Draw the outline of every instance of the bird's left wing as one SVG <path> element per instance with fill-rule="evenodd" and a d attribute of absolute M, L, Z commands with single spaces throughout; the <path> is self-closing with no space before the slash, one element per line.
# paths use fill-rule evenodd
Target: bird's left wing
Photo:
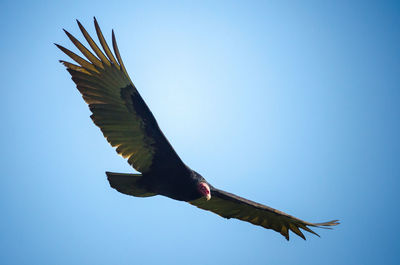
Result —
<path fill-rule="evenodd" d="M 60 49 L 79 65 L 74 64 L 64 61 L 60 61 L 67 69 L 93 114 L 91 117 L 94 123 L 100 128 L 107 140 L 121 156 L 128 159 L 128 163 L 138 171 L 144 173 L 155 167 L 164 171 L 184 167 L 183 163 L 170 144 L 160 129 L 153 115 L 131 81 L 122 61 L 115 39 L 114 32 L 112 32 L 112 40 L 115 57 L 106 42 L 95 18 L 94 21 L 97 34 L 104 53 L 96 44 L 78 20 L 80 29 L 96 56 L 67 31 L 65 32 L 74 44 L 87 59 L 86 60 L 69 50 L 56 44 Z"/>
<path fill-rule="evenodd" d="M 198 207 L 215 213 L 225 218 L 234 218 L 254 224 L 268 229 L 272 229 L 281 234 L 289 241 L 289 232 L 290 230 L 304 239 L 306 238 L 300 230 L 301 229 L 316 235 L 319 235 L 308 227 L 327 227 L 339 224 L 337 220 L 321 223 L 310 223 L 299 219 L 278 210 L 272 208 L 246 199 L 230 193 L 211 187 L 211 198 L 208 202 L 204 197 L 197 200 L 191 201 L 189 203 Z"/>

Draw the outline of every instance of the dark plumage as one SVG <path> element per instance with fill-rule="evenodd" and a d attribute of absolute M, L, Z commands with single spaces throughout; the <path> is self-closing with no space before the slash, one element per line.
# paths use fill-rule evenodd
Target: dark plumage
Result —
<path fill-rule="evenodd" d="M 177 154 L 160 129 L 153 115 L 130 79 L 122 61 L 116 42 L 114 32 L 112 32 L 112 41 L 115 57 L 110 50 L 95 19 L 94 20 L 95 27 L 103 52 L 97 45 L 78 20 L 78 25 L 88 43 L 95 55 L 65 30 L 68 37 L 87 59 L 87 61 L 66 48 L 56 44 L 61 50 L 78 64 L 61 61 L 67 68 L 92 113 L 91 118 L 96 125 L 100 128 L 104 136 L 111 145 L 116 148 L 117 153 L 127 159 L 129 164 L 142 174 L 106 173 L 111 186 L 122 193 L 138 197 L 147 197 L 157 195 L 163 195 L 178 200 L 185 201 L 202 209 L 211 211 L 225 218 L 235 218 L 279 232 L 288 240 L 290 230 L 299 236 L 306 239 L 300 229 L 318 235 L 308 227 L 324 227 L 338 225 L 337 220 L 323 223 L 309 223 L 272 208 L 215 188 L 205 180 L 202 176 L 185 165 Z"/>

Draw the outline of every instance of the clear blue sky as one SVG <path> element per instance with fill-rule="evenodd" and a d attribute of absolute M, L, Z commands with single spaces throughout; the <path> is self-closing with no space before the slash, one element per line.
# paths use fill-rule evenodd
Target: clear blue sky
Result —
<path fill-rule="evenodd" d="M 399 216 L 400 143 L 399 139 L 400 89 L 400 8 L 397 1 L 262 1 L 208 1 L 122 2 L 98 1 L 82 3 L 77 1 L 2 1 L 0 5 L 1 91 L 1 121 L 0 264 L 256 264 L 399 264 Z M 73 47 L 61 29 L 65 28 L 82 39 L 75 21 L 77 17 L 93 35 L 94 31 L 92 19 L 96 15 L 105 35 L 110 40 L 111 28 L 115 29 L 121 53 L 131 77 L 156 117 L 160 126 L 184 161 L 218 187 L 311 221 L 341 220 L 342 224 L 333 230 L 318 230 L 322 238 L 309 235 L 307 241 L 294 237 L 288 242 L 279 234 L 240 221 L 224 219 L 181 202 L 158 196 L 144 199 L 122 195 L 109 187 L 104 171 L 132 172 L 131 168 L 108 144 L 89 118 L 89 111 L 59 60 L 67 58 L 52 43 Z"/>

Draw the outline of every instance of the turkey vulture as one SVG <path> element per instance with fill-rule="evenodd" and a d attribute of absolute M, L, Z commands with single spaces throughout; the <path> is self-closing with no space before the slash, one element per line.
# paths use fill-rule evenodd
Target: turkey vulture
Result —
<path fill-rule="evenodd" d="M 305 237 L 300 229 L 318 235 L 308 227 L 327 227 L 339 224 L 337 220 L 321 223 L 312 223 L 301 220 L 285 213 L 216 188 L 209 183 L 198 173 L 191 169 L 182 161 L 160 129 L 155 118 L 130 79 L 122 61 L 113 30 L 112 35 L 113 54 L 105 40 L 95 17 L 94 24 L 102 50 L 95 42 L 77 19 L 78 25 L 84 37 L 92 49 L 94 54 L 68 32 L 64 30 L 68 37 L 86 58 L 84 59 L 73 52 L 59 45 L 55 44 L 62 51 L 78 64 L 75 64 L 61 60 L 60 61 L 67 69 L 86 103 L 92 112 L 91 119 L 100 129 L 107 140 L 123 158 L 127 158 L 129 164 L 141 174 L 127 174 L 106 172 L 110 186 L 120 192 L 129 195 L 139 197 L 148 197 L 158 195 L 163 195 L 173 199 L 187 202 L 198 207 L 215 213 L 225 218 L 234 218 L 277 231 L 288 240 L 290 230 L 305 240 Z"/>

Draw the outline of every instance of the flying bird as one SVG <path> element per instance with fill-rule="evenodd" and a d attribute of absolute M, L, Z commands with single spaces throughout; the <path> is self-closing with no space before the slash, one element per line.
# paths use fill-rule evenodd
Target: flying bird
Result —
<path fill-rule="evenodd" d="M 111 187 L 122 193 L 137 197 L 149 197 L 157 195 L 163 195 L 176 200 L 187 202 L 199 208 L 213 212 L 225 218 L 234 218 L 276 231 L 289 240 L 289 230 L 304 239 L 306 238 L 300 229 L 318 235 L 309 227 L 319 227 L 326 228 L 339 224 L 338 220 L 320 223 L 313 223 L 307 222 L 270 207 L 252 201 L 214 187 L 201 175 L 187 166 L 181 159 L 175 151 L 159 127 L 155 118 L 128 75 L 120 55 L 115 36 L 112 30 L 112 43 L 114 54 L 109 47 L 95 17 L 94 24 L 101 49 L 95 42 L 77 19 L 78 25 L 92 52 L 66 30 L 65 33 L 86 59 L 60 45 L 54 44 L 77 64 L 60 60 L 70 74 L 84 100 L 88 105 L 92 113 L 91 118 L 100 129 L 111 146 L 116 148 L 116 152 L 127 160 L 130 165 L 141 174 L 118 173 L 106 172 L 107 177 Z"/>

